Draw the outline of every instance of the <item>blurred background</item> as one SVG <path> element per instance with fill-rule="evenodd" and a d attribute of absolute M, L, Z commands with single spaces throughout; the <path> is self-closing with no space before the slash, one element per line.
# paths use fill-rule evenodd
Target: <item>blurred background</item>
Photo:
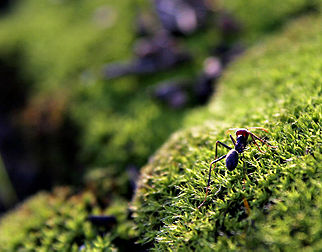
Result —
<path fill-rule="evenodd" d="M 75 191 L 92 190 L 103 209 L 118 197 L 128 202 L 133 194 L 140 169 L 154 152 L 176 130 L 182 127 L 185 115 L 196 108 L 205 105 L 210 97 L 216 93 L 216 84 L 225 69 L 251 45 L 264 38 L 266 34 L 276 31 L 287 21 L 308 12 L 315 12 L 315 1 L 304 0 L 266 1 L 180 0 L 8 0 L 0 2 L 0 215 L 27 197 L 41 190 L 50 190 L 59 185 L 70 185 Z"/>

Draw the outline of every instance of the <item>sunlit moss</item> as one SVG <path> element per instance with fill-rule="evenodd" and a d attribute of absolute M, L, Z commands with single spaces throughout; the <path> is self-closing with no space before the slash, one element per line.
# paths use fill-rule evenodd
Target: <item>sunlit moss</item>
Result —
<path fill-rule="evenodd" d="M 133 205 L 135 219 L 142 236 L 141 242 L 150 242 L 157 251 L 169 248 L 176 250 L 189 251 L 254 249 L 258 248 L 277 250 L 310 248 L 316 250 L 321 249 L 321 187 L 320 183 L 321 167 L 321 148 L 320 144 L 321 124 L 321 96 L 322 42 L 321 17 L 302 18 L 292 24 L 282 33 L 253 48 L 227 71 L 220 85 L 220 90 L 208 107 L 197 110 L 188 116 L 186 121 L 187 125 L 200 125 L 177 133 L 156 153 L 154 157 L 144 169 Z M 269 134 L 258 132 L 262 136 L 266 135 L 272 145 L 276 145 L 278 149 L 271 149 L 266 146 L 260 147 L 267 151 L 263 154 L 252 144 L 245 153 L 245 164 L 247 168 L 247 177 L 244 191 L 242 163 L 234 172 L 228 172 L 223 162 L 218 165 L 211 184 L 212 189 L 204 206 L 199 211 L 197 207 L 204 198 L 207 179 L 208 165 L 214 158 L 216 140 L 231 142 L 224 132 L 228 127 L 262 126 L 270 130 Z M 248 200 L 252 213 L 248 218 L 243 203 L 244 196 Z M 221 183 L 222 187 L 218 195 L 213 195 Z M 219 155 L 225 154 L 228 150 L 220 148 Z"/>

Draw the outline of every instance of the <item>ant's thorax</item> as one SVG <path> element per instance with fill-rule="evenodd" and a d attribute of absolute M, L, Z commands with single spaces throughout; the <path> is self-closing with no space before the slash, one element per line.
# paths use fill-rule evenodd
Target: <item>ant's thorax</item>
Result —
<path fill-rule="evenodd" d="M 235 149 L 238 153 L 242 153 L 244 150 L 247 144 L 248 133 L 245 137 L 245 135 L 238 135 L 236 140 Z"/>

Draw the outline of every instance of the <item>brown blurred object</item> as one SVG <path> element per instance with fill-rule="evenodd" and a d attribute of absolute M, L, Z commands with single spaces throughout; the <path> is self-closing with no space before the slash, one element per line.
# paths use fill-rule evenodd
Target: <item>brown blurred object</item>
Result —
<path fill-rule="evenodd" d="M 219 15 L 217 23 L 218 28 L 222 34 L 224 40 L 228 40 L 230 39 L 235 40 L 242 30 L 242 26 L 241 23 L 236 20 L 232 15 L 227 12 L 223 11 L 218 12 L 218 16 Z"/>
<path fill-rule="evenodd" d="M 40 96 L 35 98 L 29 101 L 29 102 L 23 110 L 21 114 L 20 123 L 25 127 L 31 129 L 36 133 L 41 134 L 46 134 L 51 133 L 55 131 L 60 128 L 63 122 L 64 113 L 66 106 L 66 97 L 61 94 L 50 94 L 52 95 Z"/>

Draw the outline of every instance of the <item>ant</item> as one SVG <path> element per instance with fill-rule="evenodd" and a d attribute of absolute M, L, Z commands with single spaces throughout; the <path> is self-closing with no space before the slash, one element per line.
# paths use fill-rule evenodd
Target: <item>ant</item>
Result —
<path fill-rule="evenodd" d="M 217 162 L 225 158 L 226 158 L 226 166 L 229 171 L 233 171 L 237 167 L 239 158 L 239 154 L 243 153 L 248 143 L 249 136 L 251 136 L 253 143 L 256 145 L 260 152 L 264 153 L 260 148 L 256 142 L 256 139 L 272 148 L 276 148 L 276 146 L 272 146 L 268 144 L 262 139 L 257 136 L 248 129 L 258 129 L 267 132 L 269 131 L 261 127 L 252 127 L 248 128 L 234 128 L 228 129 L 226 133 L 235 129 L 236 141 L 231 134 L 229 135 L 235 148 L 232 148 L 225 144 L 219 141 L 216 141 L 216 146 L 215 159 L 210 163 L 209 170 L 209 174 L 208 181 L 205 198 L 203 202 L 198 206 L 198 209 L 203 206 L 206 200 L 210 185 L 211 177 L 212 166 L 214 163 L 214 170 Z M 219 143 L 221 145 L 230 150 L 227 154 L 217 158 L 217 148 Z M 244 204 L 247 210 L 247 213 L 250 213 L 249 205 L 246 199 L 244 199 Z M 219 189 L 216 194 L 220 191 L 220 187 Z M 244 181 L 245 184 L 245 178 Z"/>

